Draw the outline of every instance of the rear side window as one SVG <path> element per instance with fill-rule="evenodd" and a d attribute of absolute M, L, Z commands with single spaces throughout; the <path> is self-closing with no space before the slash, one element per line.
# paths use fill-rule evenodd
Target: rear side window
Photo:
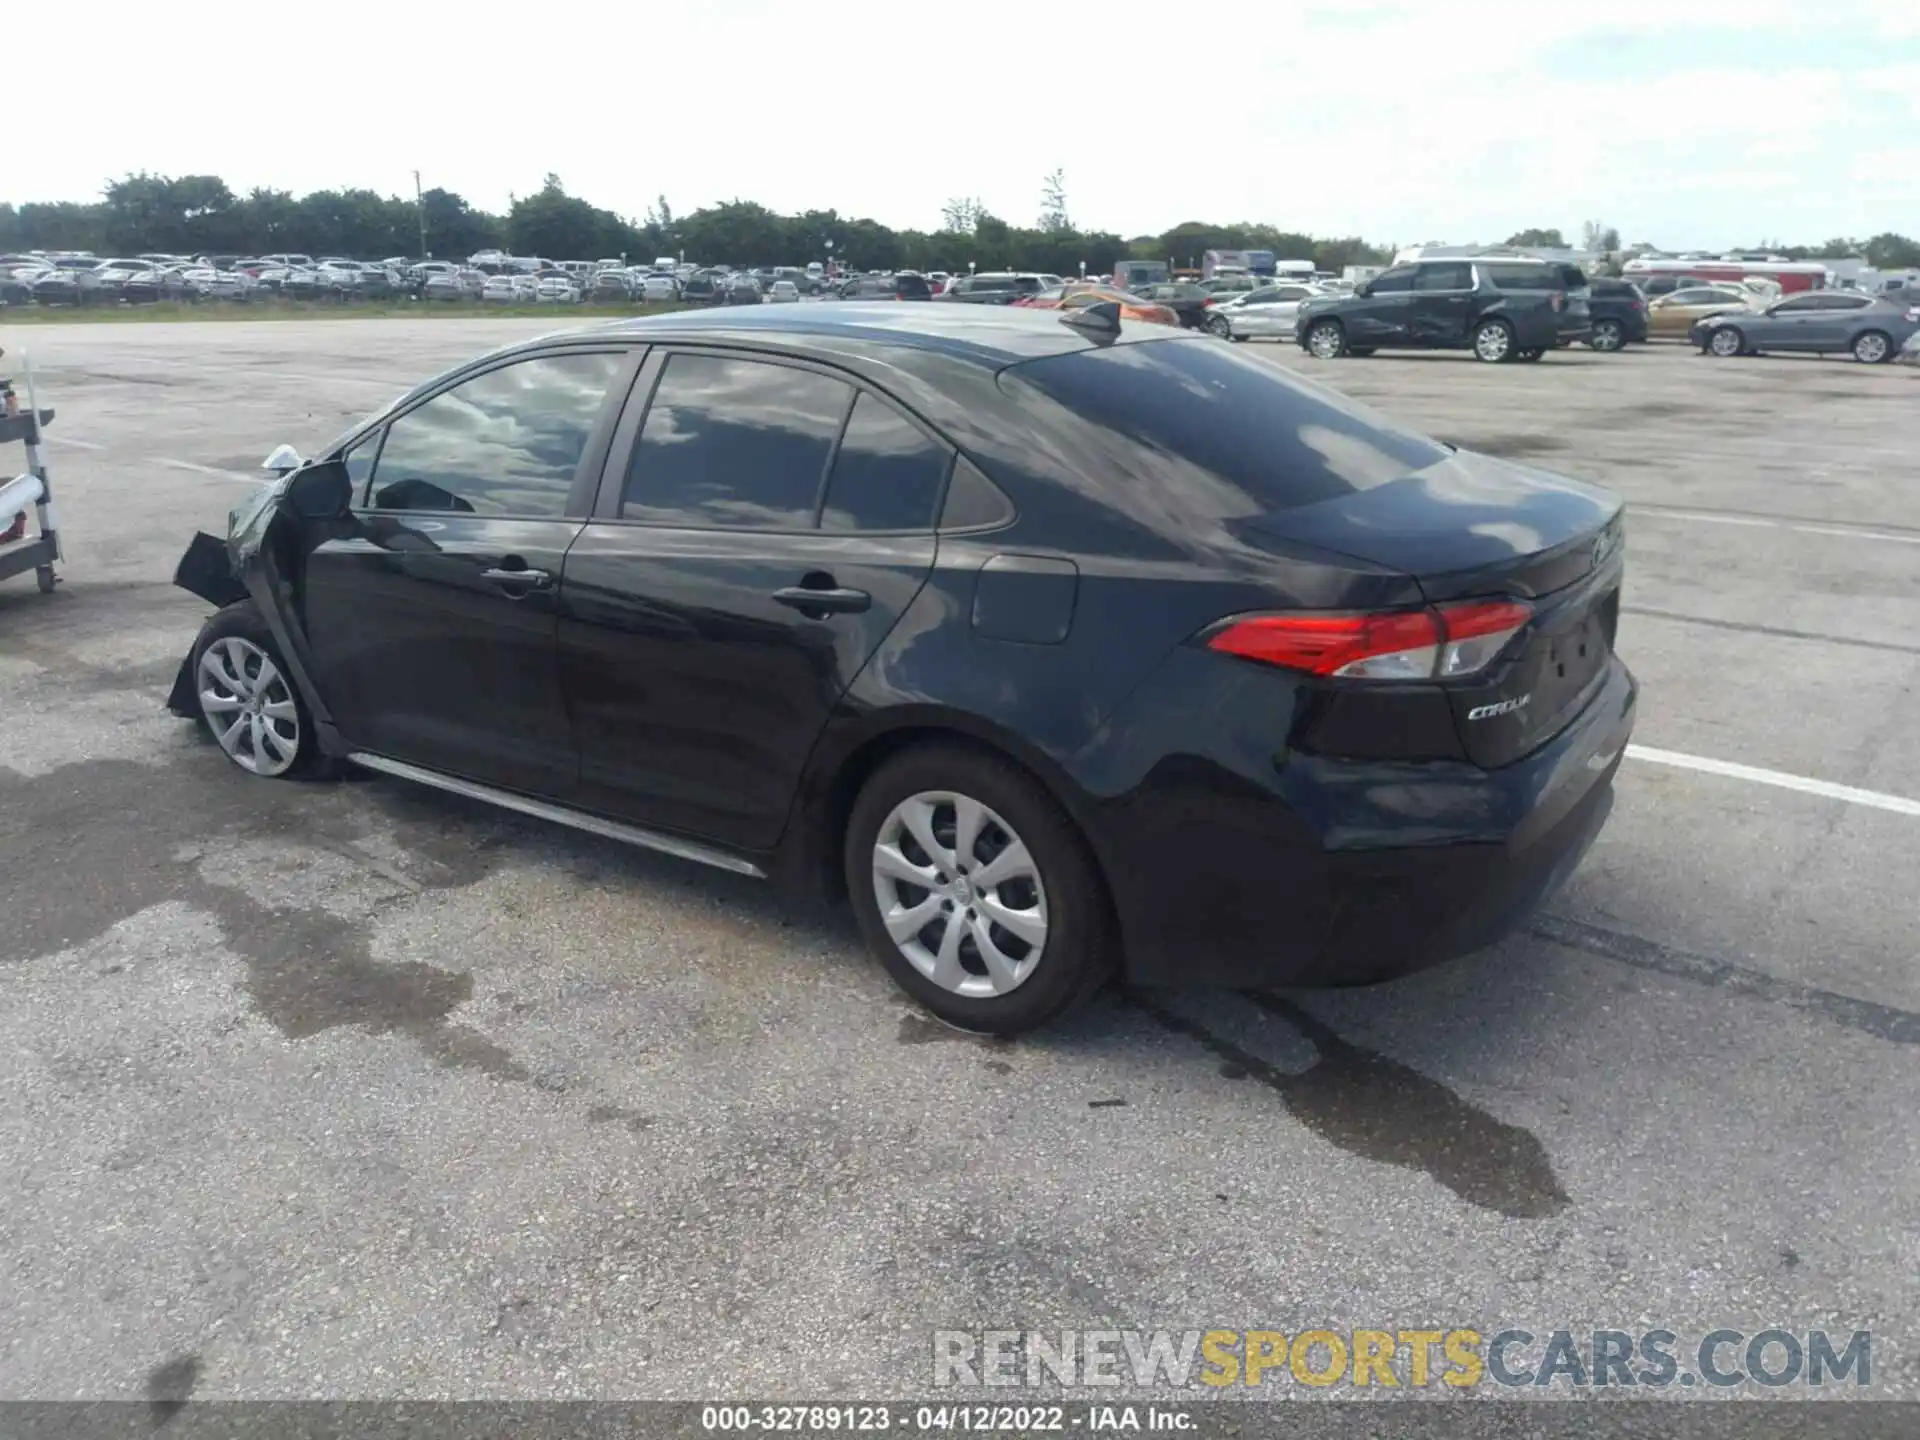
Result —
<path fill-rule="evenodd" d="M 624 356 L 614 353 L 539 356 L 493 369 L 438 395 L 391 422 L 373 470 L 370 501 L 373 508 L 535 518 L 562 518 L 576 469 Z"/>
<path fill-rule="evenodd" d="M 1553 290 L 1565 288 L 1566 282 L 1557 268 L 1545 265 L 1489 264 L 1484 267 L 1492 283 L 1501 290 Z"/>
<path fill-rule="evenodd" d="M 812 528 L 827 464 L 855 393 L 849 384 L 790 366 L 719 356 L 675 354 L 667 360 L 629 464 L 623 490 L 621 517 L 665 525 L 711 528 L 770 529 Z"/>
<path fill-rule="evenodd" d="M 1441 462 L 1449 451 L 1328 390 L 1295 380 L 1270 363 L 1244 357 L 1240 350 L 1202 340 L 1160 340 L 1079 351 L 1020 364 L 1003 373 L 1003 383 L 1028 383 L 1088 424 L 1087 454 L 1112 481 L 1112 497 L 1118 507 L 1199 503 L 1222 515 L 1251 515 L 1308 505 L 1386 483 Z"/>
<path fill-rule="evenodd" d="M 1474 284 L 1471 267 L 1467 262 L 1422 265 L 1416 272 L 1414 286 L 1417 291 L 1456 291 L 1472 289 Z"/>
<path fill-rule="evenodd" d="M 947 448 L 936 444 L 892 406 L 864 392 L 856 400 L 835 458 L 820 523 L 828 531 L 929 529 L 950 458 Z"/>
<path fill-rule="evenodd" d="M 897 294 L 916 298 L 930 297 L 931 291 L 927 281 L 918 275 L 896 277 Z"/>

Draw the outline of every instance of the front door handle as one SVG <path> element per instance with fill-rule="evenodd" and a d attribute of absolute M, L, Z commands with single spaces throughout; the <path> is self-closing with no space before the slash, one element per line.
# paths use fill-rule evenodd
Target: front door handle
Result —
<path fill-rule="evenodd" d="M 525 568 L 513 569 L 495 566 L 481 571 L 481 578 L 501 586 L 522 590 L 544 590 L 552 587 L 555 579 L 550 572 Z"/>
<path fill-rule="evenodd" d="M 777 602 L 800 611 L 804 614 L 855 613 L 867 611 L 872 604 L 870 594 L 864 591 L 837 587 L 815 588 L 804 586 L 784 587 L 774 592 L 772 598 Z"/>

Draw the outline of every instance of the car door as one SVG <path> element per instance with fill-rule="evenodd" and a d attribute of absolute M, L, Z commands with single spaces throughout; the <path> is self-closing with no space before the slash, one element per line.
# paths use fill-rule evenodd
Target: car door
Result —
<path fill-rule="evenodd" d="M 1822 329 L 1830 329 L 1837 335 L 1838 327 L 1833 318 L 1824 318 L 1820 308 L 1823 297 L 1813 294 L 1805 294 L 1777 302 L 1763 312 L 1740 321 L 1750 347 L 1781 351 L 1801 351 L 1819 349 Z"/>
<path fill-rule="evenodd" d="M 1475 283 L 1472 265 L 1466 261 L 1425 263 L 1415 270 L 1410 306 L 1410 339 L 1417 345 L 1438 348 L 1450 348 L 1466 345 Z"/>
<path fill-rule="evenodd" d="M 1390 268 L 1369 283 L 1366 295 L 1341 307 L 1340 317 L 1346 324 L 1349 344 L 1359 346 L 1403 346 L 1412 343 L 1413 284 L 1417 267 L 1409 265 Z"/>
<path fill-rule="evenodd" d="M 1830 292 L 1816 292 L 1811 295 L 1798 298 L 1814 301 L 1805 318 L 1805 343 L 1802 348 L 1824 351 L 1841 351 L 1851 347 L 1861 315 L 1872 305 L 1871 297 Z"/>
<path fill-rule="evenodd" d="M 933 525 L 952 452 L 891 399 L 833 369 L 766 354 L 688 347 L 657 350 L 642 373 L 612 446 L 592 520 L 568 556 L 561 592 L 560 673 L 582 752 L 582 804 L 622 819 L 750 851 L 776 843 L 811 746 L 849 685 L 924 584 L 935 557 Z"/>
<path fill-rule="evenodd" d="M 351 535 L 322 544 L 306 561 L 302 602 L 317 686 L 354 747 L 515 791 L 566 799 L 577 781 L 578 753 L 560 692 L 556 644 L 559 586 L 566 552 L 584 523 L 618 406 L 638 362 L 638 352 L 617 345 L 517 356 L 466 375 L 401 412 L 355 445 L 346 458 L 357 486 Z"/>

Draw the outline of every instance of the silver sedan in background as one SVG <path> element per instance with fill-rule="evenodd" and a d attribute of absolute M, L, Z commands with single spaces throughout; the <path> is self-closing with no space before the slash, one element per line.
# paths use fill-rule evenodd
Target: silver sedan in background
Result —
<path fill-rule="evenodd" d="M 1216 301 L 1209 309 L 1205 327 L 1215 335 L 1237 341 L 1259 338 L 1293 341 L 1298 309 L 1302 302 L 1325 293 L 1319 287 L 1290 283 L 1271 286 L 1239 294 L 1230 299 Z"/>

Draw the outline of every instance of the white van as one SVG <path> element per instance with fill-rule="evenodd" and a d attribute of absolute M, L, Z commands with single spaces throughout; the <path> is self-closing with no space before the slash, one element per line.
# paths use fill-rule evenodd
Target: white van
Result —
<path fill-rule="evenodd" d="M 652 268 L 657 272 L 670 274 L 674 272 L 679 262 L 672 256 L 664 256 L 655 258 Z"/>

